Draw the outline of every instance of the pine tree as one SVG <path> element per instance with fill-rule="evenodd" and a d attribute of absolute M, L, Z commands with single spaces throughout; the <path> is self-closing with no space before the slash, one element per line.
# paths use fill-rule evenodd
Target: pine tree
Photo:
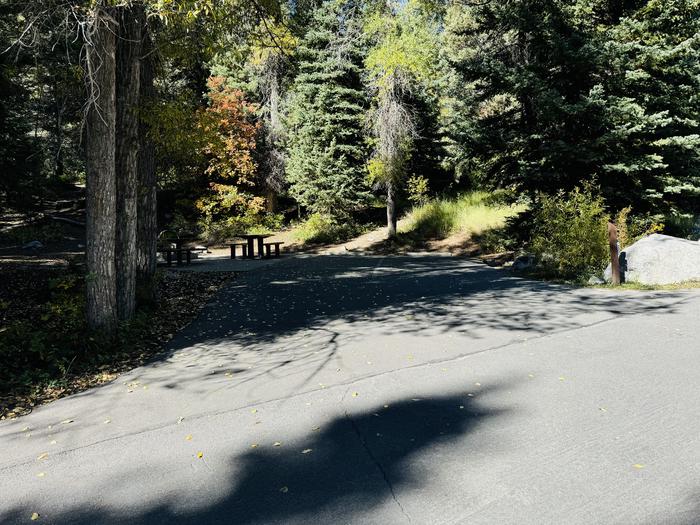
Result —
<path fill-rule="evenodd" d="M 366 202 L 370 194 L 365 175 L 366 148 L 363 136 L 363 118 L 367 103 L 360 76 L 363 54 L 359 7 L 350 0 L 327 0 L 314 14 L 314 20 L 299 46 L 299 72 L 294 85 L 287 122 L 289 140 L 286 173 L 291 195 L 301 204 L 313 212 L 341 216 Z"/>
<path fill-rule="evenodd" d="M 598 47 L 591 45 L 590 34 L 575 25 L 565 3 L 554 0 L 515 0 L 507 2 L 483 2 L 465 6 L 456 4 L 448 14 L 444 54 L 454 70 L 451 89 L 451 134 L 458 150 L 454 164 L 476 171 L 477 182 L 507 186 L 513 185 L 525 191 L 555 191 L 560 188 L 570 188 L 595 174 L 595 141 L 600 129 L 590 113 L 592 103 L 586 96 L 594 86 L 599 75 L 600 65 Z"/>
<path fill-rule="evenodd" d="M 631 203 L 638 211 L 697 211 L 700 207 L 700 89 L 700 3 L 696 0 L 650 0 L 646 5 L 608 29 L 607 50 L 611 74 L 590 94 L 605 119 L 605 130 L 597 144 L 605 156 L 600 172 L 602 188 L 607 190 L 608 201 L 618 208 Z"/>

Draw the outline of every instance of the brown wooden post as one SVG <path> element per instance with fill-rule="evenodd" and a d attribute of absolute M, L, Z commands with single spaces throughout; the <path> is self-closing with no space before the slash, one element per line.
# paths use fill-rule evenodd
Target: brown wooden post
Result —
<path fill-rule="evenodd" d="M 618 230 L 615 224 L 608 222 L 608 230 L 612 276 L 612 284 L 615 286 L 619 286 L 621 281 L 620 276 L 620 266 L 618 244 Z"/>

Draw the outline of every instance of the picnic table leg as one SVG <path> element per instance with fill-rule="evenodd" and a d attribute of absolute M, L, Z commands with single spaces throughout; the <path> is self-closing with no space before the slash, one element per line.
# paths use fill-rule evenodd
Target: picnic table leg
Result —
<path fill-rule="evenodd" d="M 247 244 L 248 250 L 247 257 L 251 259 L 254 258 L 254 239 L 252 238 L 248 238 L 247 240 Z"/>
<path fill-rule="evenodd" d="M 177 266 L 181 266 L 182 264 L 182 251 L 179 249 L 177 249 L 176 256 L 177 262 Z"/>
<path fill-rule="evenodd" d="M 168 250 L 166 251 L 167 265 L 167 266 L 171 266 L 172 264 L 172 251 Z"/>
<path fill-rule="evenodd" d="M 275 244 L 275 257 L 279 257 L 280 255 L 280 246 L 279 244 Z"/>
<path fill-rule="evenodd" d="M 186 264 L 189 265 L 191 264 L 191 251 L 188 249 L 186 252 Z"/>
<path fill-rule="evenodd" d="M 263 257 L 264 259 L 264 239 L 261 237 L 259 237 L 258 240 L 258 254 L 262 260 Z"/>
<path fill-rule="evenodd" d="M 235 259 L 236 257 L 236 246 L 237 245 L 233 244 L 230 246 L 230 250 L 231 254 L 230 257 L 231 259 Z"/>

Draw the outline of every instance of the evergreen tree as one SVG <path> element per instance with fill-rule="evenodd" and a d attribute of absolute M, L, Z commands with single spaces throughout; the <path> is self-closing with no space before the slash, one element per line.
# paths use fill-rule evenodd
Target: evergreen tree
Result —
<path fill-rule="evenodd" d="M 597 144 L 603 158 L 599 180 L 610 203 L 617 207 L 632 204 L 639 211 L 697 211 L 700 207 L 700 57 L 700 2 L 696 0 L 651 0 L 643 7 L 608 30 L 607 50 L 611 74 L 591 92 L 590 97 L 604 118 L 605 130 Z"/>
<path fill-rule="evenodd" d="M 364 164 L 367 154 L 363 134 L 363 116 L 368 103 L 360 79 L 363 50 L 359 7 L 350 0 L 327 0 L 314 14 L 313 22 L 298 47 L 299 71 L 293 90 L 287 122 L 289 139 L 286 173 L 291 195 L 301 204 L 313 212 L 336 215 L 343 215 L 366 202 L 370 194 L 366 180 Z"/>
<path fill-rule="evenodd" d="M 515 0 L 508 2 L 484 2 L 467 6 L 456 5 L 448 12 L 445 54 L 454 71 L 451 93 L 451 135 L 458 151 L 454 162 L 463 169 L 474 169 L 478 183 L 512 185 L 525 190 L 550 192 L 562 188 L 570 188 L 595 174 L 595 139 L 599 133 L 598 123 L 591 120 L 591 101 L 586 97 L 600 75 L 600 54 L 598 48 L 591 44 L 590 35 L 573 23 L 571 12 L 564 3 L 556 0 Z"/>

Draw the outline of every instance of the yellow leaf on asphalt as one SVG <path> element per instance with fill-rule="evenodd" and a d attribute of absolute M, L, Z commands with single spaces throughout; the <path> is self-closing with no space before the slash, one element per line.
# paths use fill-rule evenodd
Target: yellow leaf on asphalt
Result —
<path fill-rule="evenodd" d="M 203 458 L 203 452 L 198 452 L 197 455 L 198 458 L 201 459 Z"/>
<path fill-rule="evenodd" d="M 352 395 L 352 397 L 358 397 L 359 395 L 359 393 L 357 392 L 353 392 Z"/>
<path fill-rule="evenodd" d="M 43 460 L 47 458 L 48 458 L 49 454 L 46 452 L 44 453 L 43 453 L 37 457 L 37 460 Z"/>
<path fill-rule="evenodd" d="M 559 379 L 559 381 L 565 381 L 565 377 L 561 376 L 557 379 Z"/>
<path fill-rule="evenodd" d="M 56 440 L 52 440 L 50 443 L 51 445 L 55 445 L 57 442 Z"/>
<path fill-rule="evenodd" d="M 39 519 L 40 516 L 37 512 L 32 513 L 30 520 L 35 521 Z"/>
<path fill-rule="evenodd" d="M 20 431 L 25 432 L 26 432 L 30 430 L 30 427 L 28 426 L 26 426 Z"/>
<path fill-rule="evenodd" d="M 636 469 L 642 469 L 646 466 L 642 464 L 635 464 L 632 466 Z"/>
<path fill-rule="evenodd" d="M 318 426 L 316 426 L 312 428 L 312 431 L 316 431 L 320 430 L 320 427 Z"/>
<path fill-rule="evenodd" d="M 190 434 L 191 435 L 187 435 L 185 438 L 187 441 L 191 441 L 192 439 L 192 435 Z"/>
<path fill-rule="evenodd" d="M 251 448 L 257 448 L 259 445 L 257 443 L 253 443 L 252 445 L 251 443 Z"/>
<path fill-rule="evenodd" d="M 288 488 L 287 486 L 284 486 L 279 489 L 281 493 L 287 493 L 289 489 Z"/>
<path fill-rule="evenodd" d="M 279 447 L 283 444 L 281 442 L 277 441 L 272 444 L 274 445 L 272 446 Z"/>
<path fill-rule="evenodd" d="M 310 449 L 304 449 L 302 452 L 302 454 L 307 454 L 313 451 L 311 450 L 313 449 L 308 448 Z"/>
<path fill-rule="evenodd" d="M 43 472 L 39 472 L 37 475 L 37 477 L 41 478 L 45 477 L 45 473 Z"/>
<path fill-rule="evenodd" d="M 254 414 L 257 413 L 257 409 L 251 409 L 250 412 Z"/>
<path fill-rule="evenodd" d="M 110 418 L 106 418 L 108 419 L 105 419 L 103 423 L 106 424 L 107 424 L 111 423 L 111 419 Z"/>
<path fill-rule="evenodd" d="M 184 417 L 179 417 L 177 422 L 178 424 L 182 423 L 182 422 L 184 419 Z"/>
<path fill-rule="evenodd" d="M 69 424 L 74 422 L 74 420 L 72 419 L 67 419 L 60 422 L 63 424 Z"/>

